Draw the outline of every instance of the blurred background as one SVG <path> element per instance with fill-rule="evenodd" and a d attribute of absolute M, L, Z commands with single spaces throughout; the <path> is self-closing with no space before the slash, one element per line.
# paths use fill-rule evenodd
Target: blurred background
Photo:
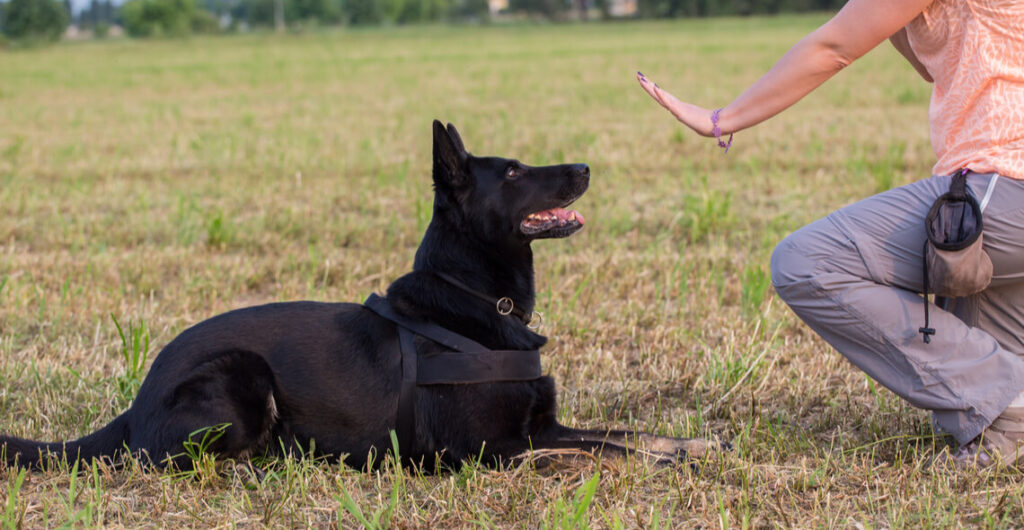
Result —
<path fill-rule="evenodd" d="M 239 32 L 271 28 L 279 32 L 311 27 L 397 25 L 444 22 L 485 24 L 529 20 L 552 21 L 576 21 L 753 15 L 835 10 L 843 4 L 843 0 L 6 0 L 0 3 L 0 34 L 16 42 L 30 42 L 116 37 L 127 35 L 134 37 L 150 37 Z"/>

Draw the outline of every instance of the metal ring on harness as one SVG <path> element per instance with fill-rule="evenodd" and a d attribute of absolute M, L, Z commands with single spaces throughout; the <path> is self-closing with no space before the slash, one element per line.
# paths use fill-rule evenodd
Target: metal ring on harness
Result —
<path fill-rule="evenodd" d="M 529 321 L 527 321 L 526 326 L 530 329 L 536 331 L 542 327 L 544 318 L 542 313 L 534 310 L 531 316 Z"/>
<path fill-rule="evenodd" d="M 511 298 L 507 297 L 503 297 L 498 299 L 496 303 L 496 309 L 499 314 L 503 315 L 507 315 L 511 314 L 514 308 L 514 303 Z"/>

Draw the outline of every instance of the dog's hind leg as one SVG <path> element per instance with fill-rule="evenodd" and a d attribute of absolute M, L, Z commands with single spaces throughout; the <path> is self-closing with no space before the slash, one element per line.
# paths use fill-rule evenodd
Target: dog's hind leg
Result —
<path fill-rule="evenodd" d="M 230 458 L 244 458 L 265 448 L 278 420 L 278 414 L 273 373 L 264 359 L 257 354 L 236 350 L 225 352 L 198 366 L 180 383 L 164 396 L 163 401 L 147 408 L 155 409 L 137 419 L 142 436 L 133 438 L 131 448 L 135 453 L 146 453 L 148 458 L 157 465 L 172 463 L 181 469 L 189 469 L 200 452 L 207 452 Z"/>

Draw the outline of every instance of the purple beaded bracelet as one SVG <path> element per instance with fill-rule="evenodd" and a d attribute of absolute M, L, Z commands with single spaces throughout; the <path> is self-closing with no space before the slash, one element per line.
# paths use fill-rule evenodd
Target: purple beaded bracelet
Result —
<path fill-rule="evenodd" d="M 712 134 L 714 135 L 718 142 L 718 146 L 725 149 L 725 154 L 727 154 L 733 140 L 733 134 L 730 134 L 728 143 L 721 140 L 721 130 L 718 123 L 719 121 L 720 113 L 724 108 L 720 108 L 713 111 L 711 115 L 711 119 L 713 126 Z"/>

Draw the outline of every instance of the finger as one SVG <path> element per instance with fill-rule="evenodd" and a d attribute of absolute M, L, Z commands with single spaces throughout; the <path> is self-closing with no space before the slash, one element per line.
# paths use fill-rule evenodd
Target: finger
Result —
<path fill-rule="evenodd" d="M 641 73 L 637 71 L 637 78 L 640 83 L 642 88 L 654 99 L 661 105 L 664 107 L 666 106 L 664 96 L 663 97 L 664 92 L 654 82 L 647 78 Z"/>
<path fill-rule="evenodd" d="M 672 110 L 679 105 L 680 101 L 671 93 L 662 89 L 657 84 L 653 84 L 653 89 L 659 102 L 668 109 Z"/>
<path fill-rule="evenodd" d="M 655 100 L 663 107 L 670 110 L 669 99 L 670 94 L 669 94 L 656 85 L 652 83 L 650 89 L 650 93 Z"/>
<path fill-rule="evenodd" d="M 665 96 L 670 96 L 670 94 L 663 90 L 656 83 L 645 77 L 641 83 L 643 88 L 656 100 L 663 106 L 667 106 L 666 104 L 669 99 Z"/>
<path fill-rule="evenodd" d="M 657 91 L 656 90 L 654 84 L 648 81 L 642 81 L 641 86 L 644 90 L 646 92 L 653 98 L 658 99 Z"/>
<path fill-rule="evenodd" d="M 638 81 L 643 88 L 649 92 L 651 92 L 651 88 L 656 86 L 656 84 L 645 76 L 645 75 L 638 71 L 636 76 Z"/>

